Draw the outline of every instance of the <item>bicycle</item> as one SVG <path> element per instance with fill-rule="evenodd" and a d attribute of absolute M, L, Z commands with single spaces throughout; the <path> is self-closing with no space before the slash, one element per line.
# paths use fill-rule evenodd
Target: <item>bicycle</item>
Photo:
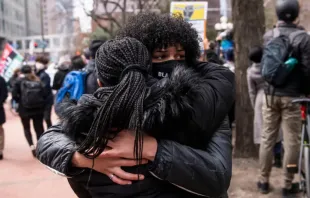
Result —
<path fill-rule="evenodd" d="M 299 158 L 298 167 L 295 165 L 288 165 L 288 170 L 291 169 L 298 169 L 298 173 L 300 177 L 300 189 L 304 194 L 305 197 L 310 198 L 310 117 L 308 109 L 308 105 L 310 108 L 310 99 L 308 98 L 304 98 L 300 99 L 296 99 L 291 102 L 301 104 L 302 131 L 300 150 L 300 153 Z M 304 170 L 302 170 L 302 163 L 304 163 Z M 293 172 L 297 172 L 297 171 L 293 171 Z"/>

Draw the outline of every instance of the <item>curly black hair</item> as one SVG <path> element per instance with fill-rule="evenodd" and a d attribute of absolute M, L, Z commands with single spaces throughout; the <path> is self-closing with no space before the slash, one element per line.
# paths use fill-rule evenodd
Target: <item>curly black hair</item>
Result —
<path fill-rule="evenodd" d="M 125 26 L 119 31 L 117 36 L 118 38 L 125 37 L 131 37 L 136 39 L 142 42 L 146 46 L 151 54 L 156 48 L 168 47 L 166 46 L 176 44 L 181 44 L 185 51 L 186 58 L 186 62 L 190 64 L 196 62 L 200 56 L 199 39 L 197 31 L 193 28 L 191 24 L 187 22 L 179 15 L 170 16 L 169 14 L 143 13 L 137 15 L 130 18 Z"/>

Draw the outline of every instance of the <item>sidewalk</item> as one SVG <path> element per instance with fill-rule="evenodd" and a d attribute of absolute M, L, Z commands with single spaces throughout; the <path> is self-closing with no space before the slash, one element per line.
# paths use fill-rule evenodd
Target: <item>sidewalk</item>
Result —
<path fill-rule="evenodd" d="M 14 116 L 6 107 L 7 122 L 4 126 L 6 138 L 5 142 L 4 159 L 0 161 L 0 198 L 53 198 L 57 197 L 62 198 L 72 198 L 76 197 L 65 178 L 55 175 L 46 168 L 37 160 L 33 157 L 24 136 L 21 123 L 18 116 Z"/>

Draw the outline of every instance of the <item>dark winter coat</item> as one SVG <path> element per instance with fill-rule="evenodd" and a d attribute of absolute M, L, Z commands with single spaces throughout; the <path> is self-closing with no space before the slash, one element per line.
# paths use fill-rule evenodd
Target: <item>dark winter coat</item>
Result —
<path fill-rule="evenodd" d="M 8 96 L 8 91 L 7 86 L 5 80 L 1 75 L 0 78 L 0 125 L 4 124 L 6 120 L 5 113 L 5 111 L 3 105 L 6 100 Z"/>
<path fill-rule="evenodd" d="M 17 82 L 18 76 L 13 76 L 9 79 L 8 84 L 10 90 L 11 92 L 13 88 L 15 83 Z"/>
<path fill-rule="evenodd" d="M 49 76 L 45 71 L 46 70 L 41 70 L 37 72 L 37 75 L 40 79 L 44 86 L 47 96 L 46 101 L 46 105 L 51 105 L 49 106 L 53 105 L 54 101 L 53 96 L 51 85 L 51 80 Z"/>
<path fill-rule="evenodd" d="M 275 89 L 274 95 L 279 96 L 298 97 L 304 94 L 309 95 L 310 93 L 310 36 L 306 33 L 298 36 L 293 40 L 292 46 L 294 50 L 294 54 L 296 55 L 299 62 L 298 66 L 294 68 L 290 75 L 287 78 L 286 83 L 282 86 Z M 302 30 L 294 24 L 288 24 L 280 21 L 277 28 L 279 29 L 281 35 L 289 36 L 291 33 Z M 267 32 L 264 36 L 264 41 L 265 45 L 272 39 L 274 34 L 274 30 L 272 30 Z M 265 87 L 265 93 L 271 95 L 273 94 L 274 90 L 273 86 L 266 84 Z"/>
<path fill-rule="evenodd" d="M 186 101 L 192 106 L 190 115 L 188 120 L 179 122 L 173 122 L 174 126 L 168 125 L 167 133 L 158 134 L 158 147 L 155 159 L 152 163 L 138 168 L 146 177 L 143 181 L 135 182 L 129 186 L 121 186 L 113 183 L 107 176 L 93 171 L 89 189 L 92 197 L 146 197 L 150 198 L 155 197 L 166 198 L 181 197 L 198 197 L 197 195 L 208 197 L 226 197 L 226 193 L 229 186 L 231 177 L 232 155 L 231 134 L 227 114 L 231 107 L 234 100 L 234 76 L 232 72 L 225 68 L 217 65 L 205 63 L 198 63 L 195 68 L 199 75 L 200 80 L 197 80 L 202 84 L 197 84 L 193 87 L 187 87 L 187 81 L 191 81 L 192 76 L 188 75 L 181 79 L 177 76 L 171 78 L 174 91 L 181 93 L 185 90 L 189 90 L 196 94 L 180 97 Z M 61 126 L 58 125 L 51 128 L 40 137 L 37 147 L 37 156 L 40 161 L 61 175 L 73 176 L 69 183 L 73 186 L 77 185 L 85 187 L 89 176 L 89 169 L 84 169 L 72 168 L 70 164 L 72 156 L 77 148 L 76 142 L 65 134 Z M 137 167 L 123 168 L 129 172 L 135 172 Z M 78 195 L 82 196 L 81 187 Z"/>
<path fill-rule="evenodd" d="M 67 65 L 60 65 L 60 66 L 54 77 L 52 89 L 57 90 L 58 90 L 62 87 L 63 83 L 64 80 L 66 76 L 70 71 L 69 66 Z"/>

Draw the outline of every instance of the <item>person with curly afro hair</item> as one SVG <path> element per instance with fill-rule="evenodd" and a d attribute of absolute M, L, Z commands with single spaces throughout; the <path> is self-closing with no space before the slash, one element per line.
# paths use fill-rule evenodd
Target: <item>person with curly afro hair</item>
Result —
<path fill-rule="evenodd" d="M 173 70 L 177 67 L 191 68 L 196 75 L 188 76 L 187 81 L 177 81 L 176 85 L 183 88 L 178 91 L 186 94 L 191 88 L 183 85 L 198 77 L 203 80 L 203 84 L 196 84 L 195 89 L 204 94 L 185 96 L 191 98 L 190 104 L 194 121 L 189 123 L 187 127 L 181 130 L 177 127 L 170 127 L 167 134 L 155 138 L 147 135 L 143 135 L 141 159 L 136 159 L 133 151 L 138 142 L 134 137 L 135 132 L 130 130 L 122 130 L 106 144 L 110 149 L 102 151 L 102 147 L 86 150 L 86 156 L 78 152 L 74 138 L 68 136 L 60 125 L 53 126 L 40 138 L 37 149 L 38 158 L 41 162 L 61 175 L 73 177 L 80 174 L 87 178 L 91 172 L 105 174 L 110 181 L 100 179 L 97 174 L 93 174 L 87 186 L 75 183 L 73 179 L 68 180 L 71 186 L 77 194 L 81 195 L 81 190 L 87 193 L 82 197 L 146 197 L 150 198 L 157 197 L 163 198 L 186 197 L 227 197 L 227 190 L 230 184 L 232 165 L 232 155 L 231 132 L 227 115 L 234 102 L 234 74 L 226 68 L 213 63 L 199 62 L 200 53 L 198 35 L 191 25 L 178 16 L 163 15 L 151 13 L 143 13 L 129 19 L 127 24 L 118 32 L 117 39 L 131 37 L 136 39 L 144 45 L 151 56 L 151 65 L 147 70 L 152 76 L 165 82 L 166 77 L 174 81 L 179 74 Z M 98 77 L 99 86 L 112 86 L 119 81 L 115 76 L 117 67 L 106 61 L 109 72 L 104 73 L 105 78 Z M 136 167 L 137 160 L 147 160 L 149 164 Z M 88 187 L 96 188 L 96 194 L 87 195 Z M 96 59 L 104 58 L 104 54 L 98 51 Z M 93 159 L 90 151 L 95 149 L 97 158 Z M 119 61 L 123 58 L 110 56 L 115 61 Z M 96 120 L 96 128 L 101 128 L 100 121 Z M 135 53 L 131 53 L 134 59 L 139 56 Z M 85 127 L 82 121 L 77 128 Z M 77 121 L 78 116 L 72 116 L 73 121 Z M 127 47 L 119 51 L 131 50 Z M 152 105 L 162 105 L 162 101 Z M 201 137 L 196 134 L 204 134 L 207 136 Z M 97 134 L 94 129 L 93 134 L 96 138 Z M 146 129 L 143 134 L 150 134 Z M 172 110 L 171 114 L 179 114 Z M 166 100 L 176 100 L 170 97 Z M 186 134 L 193 134 L 189 138 Z M 161 83 L 155 86 L 162 87 Z M 177 106 L 181 109 L 185 106 Z M 176 121 L 174 126 L 179 125 Z M 199 125 L 201 129 L 194 126 Z M 100 66 L 99 61 L 96 66 Z M 102 110 L 102 115 L 106 114 Z M 100 140 L 95 140 L 100 144 Z"/>
<path fill-rule="evenodd" d="M 170 60 L 173 58 L 177 60 L 184 60 L 190 65 L 195 64 L 200 57 L 199 40 L 198 34 L 196 30 L 192 28 L 190 23 L 186 22 L 181 16 L 177 15 L 173 17 L 169 15 L 160 15 L 153 13 L 144 13 L 139 15 L 139 17 L 134 17 L 130 19 L 123 29 L 120 30 L 117 37 L 131 37 L 136 39 L 142 42 L 152 54 L 153 60 L 154 63 Z"/>

